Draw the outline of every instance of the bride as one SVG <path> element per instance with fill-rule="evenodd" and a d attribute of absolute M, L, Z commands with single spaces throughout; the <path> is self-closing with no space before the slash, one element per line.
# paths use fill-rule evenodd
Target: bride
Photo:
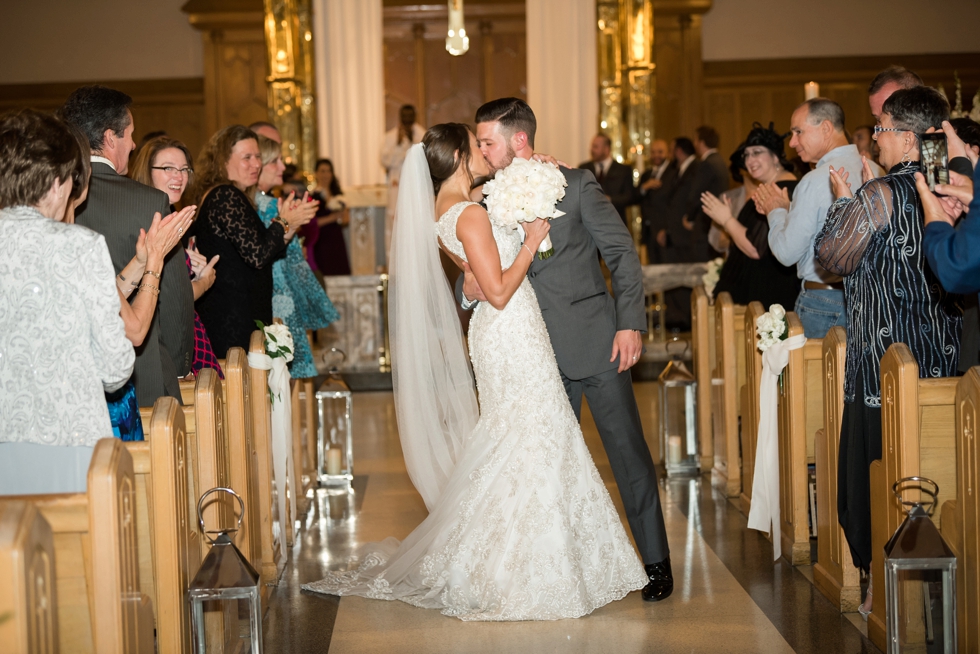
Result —
<path fill-rule="evenodd" d="M 393 538 L 360 547 L 346 572 L 336 572 L 303 588 L 326 594 L 398 600 L 465 620 L 548 620 L 579 617 L 644 586 L 648 581 L 591 457 L 565 391 L 536 296 L 526 276 L 536 249 L 550 229 L 546 220 L 525 224 L 526 238 L 522 244 L 519 232 L 493 226 L 482 206 L 468 200 L 474 178 L 489 172 L 470 129 L 458 123 L 433 126 L 407 156 L 400 183 L 390 269 L 390 311 L 395 399 L 399 432 L 408 471 L 430 514 L 401 544 Z M 489 301 L 477 306 L 470 322 L 469 349 L 479 395 L 479 410 L 454 301 L 439 260 L 439 245 L 459 263 L 468 262 Z"/>

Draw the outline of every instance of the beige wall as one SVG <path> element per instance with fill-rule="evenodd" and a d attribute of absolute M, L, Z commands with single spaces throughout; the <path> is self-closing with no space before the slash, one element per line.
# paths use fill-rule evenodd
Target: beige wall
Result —
<path fill-rule="evenodd" d="M 789 0 L 714 0 L 713 7 L 703 18 L 703 57 L 705 61 L 898 54 L 905 53 L 925 54 L 936 53 L 976 52 L 980 47 L 977 28 L 980 23 L 980 0 L 945 0 L 941 3 L 928 3 L 921 0 Z"/>
<path fill-rule="evenodd" d="M 188 24 L 187 15 L 179 10 L 186 0 L 2 0 L 3 11 L 0 25 L 0 84 L 113 80 L 199 78 L 203 76 L 201 35 Z"/>

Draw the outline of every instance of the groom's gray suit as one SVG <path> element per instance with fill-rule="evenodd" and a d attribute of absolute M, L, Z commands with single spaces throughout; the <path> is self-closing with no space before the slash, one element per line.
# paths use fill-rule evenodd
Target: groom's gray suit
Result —
<path fill-rule="evenodd" d="M 640 263 L 631 236 L 590 170 L 560 168 L 568 184 L 564 198 L 556 207 L 566 214 L 551 220 L 550 234 L 556 253 L 546 260 L 535 259 L 528 272 L 550 336 L 563 381 L 576 416 L 580 419 L 583 392 L 588 402 L 613 471 L 632 532 L 644 564 L 658 563 L 669 555 L 656 472 L 643 432 L 629 370 L 618 373 L 619 361 L 610 361 L 615 333 L 620 330 L 646 331 L 646 323 Z M 610 270 L 615 298 L 609 295 L 598 259 L 600 253 Z M 462 298 L 461 275 L 456 294 Z"/>

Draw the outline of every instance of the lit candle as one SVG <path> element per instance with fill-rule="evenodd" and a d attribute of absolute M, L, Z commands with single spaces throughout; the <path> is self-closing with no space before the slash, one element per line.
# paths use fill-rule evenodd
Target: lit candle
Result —
<path fill-rule="evenodd" d="M 819 84 L 815 82 L 811 81 L 804 85 L 805 95 L 805 99 L 808 100 L 816 98 L 820 96 L 820 91 Z"/>
<path fill-rule="evenodd" d="M 683 445 L 681 436 L 670 436 L 668 440 L 668 462 L 673 465 L 681 463 L 682 453 L 682 447 Z"/>
<path fill-rule="evenodd" d="M 328 475 L 337 475 L 341 474 L 342 467 L 341 464 L 342 456 L 341 458 L 342 451 L 338 448 L 331 448 L 327 450 L 327 459 L 326 466 Z"/>

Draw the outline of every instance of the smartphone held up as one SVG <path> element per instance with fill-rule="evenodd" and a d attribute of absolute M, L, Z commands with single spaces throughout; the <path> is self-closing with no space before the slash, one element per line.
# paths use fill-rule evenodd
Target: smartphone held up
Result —
<path fill-rule="evenodd" d="M 934 192 L 936 184 L 949 184 L 948 157 L 947 141 L 946 135 L 942 132 L 918 134 L 920 145 L 921 169 L 930 190 Z"/>

